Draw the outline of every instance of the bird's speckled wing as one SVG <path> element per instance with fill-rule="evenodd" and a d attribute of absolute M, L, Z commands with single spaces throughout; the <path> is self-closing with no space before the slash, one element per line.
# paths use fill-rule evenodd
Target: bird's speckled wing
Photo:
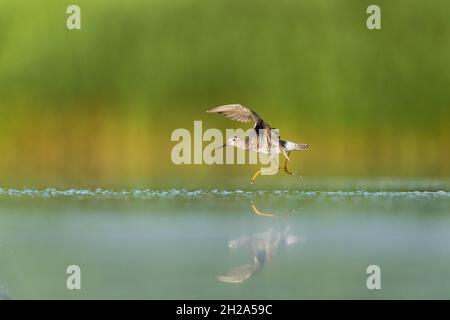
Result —
<path fill-rule="evenodd" d="M 245 122 L 247 123 L 253 121 L 257 124 L 263 124 L 268 126 L 262 118 L 257 114 L 253 111 L 246 107 L 240 104 L 231 104 L 227 105 L 220 106 L 207 110 L 208 113 L 217 113 L 221 114 L 230 119 L 235 120 L 241 122 Z"/>
<path fill-rule="evenodd" d="M 246 264 L 235 268 L 231 270 L 227 273 L 216 277 L 219 281 L 230 283 L 241 283 L 247 279 L 254 273 L 257 271 L 256 265 Z"/>

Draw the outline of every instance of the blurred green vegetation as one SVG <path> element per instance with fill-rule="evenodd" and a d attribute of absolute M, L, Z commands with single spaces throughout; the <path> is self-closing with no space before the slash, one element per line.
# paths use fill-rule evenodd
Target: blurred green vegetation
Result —
<path fill-rule="evenodd" d="M 216 105 L 238 102 L 253 108 L 289 140 L 309 143 L 312 150 L 292 156 L 291 167 L 306 176 L 419 176 L 450 177 L 449 145 L 450 131 L 450 19 L 450 2 L 435 0 L 362 1 L 358 0 L 283 0 L 271 3 L 255 0 L 173 0 L 129 0 L 25 1 L 5 0 L 0 3 L 0 184 L 21 185 L 39 184 L 82 185 L 117 184 L 183 183 L 196 177 L 198 181 L 229 180 L 254 172 L 247 166 L 174 166 L 170 160 L 170 134 L 176 127 L 192 128 L 194 120 L 204 120 L 203 127 L 235 128 L 241 125 L 219 117 L 205 114 L 206 109 Z M 382 29 L 374 32 L 366 28 L 366 9 L 369 4 L 378 4 L 382 11 Z M 74 3 L 81 7 L 82 29 L 70 31 L 65 27 L 67 6 Z"/>

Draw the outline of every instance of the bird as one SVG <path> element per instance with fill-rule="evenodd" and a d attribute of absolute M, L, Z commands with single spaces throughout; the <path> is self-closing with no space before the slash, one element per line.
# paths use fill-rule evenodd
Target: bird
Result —
<path fill-rule="evenodd" d="M 288 227 L 283 230 L 277 230 L 272 226 L 268 230 L 251 236 L 244 236 L 240 238 L 231 240 L 229 241 L 228 245 L 230 249 L 235 249 L 250 246 L 253 257 L 253 263 L 246 264 L 233 268 L 225 274 L 217 276 L 215 277 L 220 281 L 230 283 L 242 283 L 261 269 L 269 261 L 273 258 L 281 245 L 289 245 L 299 241 L 297 236 L 287 235 Z"/>
<path fill-rule="evenodd" d="M 289 246 L 296 243 L 305 241 L 305 237 L 291 234 L 289 232 L 290 227 L 289 225 L 277 223 L 271 226 L 270 228 L 263 232 L 252 235 L 247 235 L 228 241 L 228 247 L 231 249 L 250 247 L 253 258 L 253 263 L 245 264 L 234 268 L 222 275 L 216 276 L 217 280 L 228 283 L 242 283 L 256 273 L 270 261 L 275 255 L 280 247 Z M 258 216 L 262 215 L 260 211 L 252 204 L 252 209 Z M 274 215 L 264 214 L 266 216 L 275 217 Z"/>
<path fill-rule="evenodd" d="M 285 140 L 281 140 L 276 129 L 272 127 L 255 112 L 248 108 L 240 104 L 228 104 L 225 105 L 214 107 L 206 111 L 208 113 L 218 113 L 232 120 L 246 123 L 254 121 L 254 126 L 249 135 L 243 138 L 235 135 L 229 138 L 225 144 L 221 148 L 228 146 L 233 146 L 238 148 L 268 155 L 272 157 L 276 155 L 281 154 L 285 157 L 285 161 L 283 169 L 288 175 L 295 175 L 287 167 L 287 163 L 290 159 L 289 156 L 292 151 L 299 150 L 309 150 L 309 144 L 300 143 L 300 144 Z M 261 169 L 255 173 L 251 179 L 252 184 L 258 176 L 262 174 L 265 170 Z"/>

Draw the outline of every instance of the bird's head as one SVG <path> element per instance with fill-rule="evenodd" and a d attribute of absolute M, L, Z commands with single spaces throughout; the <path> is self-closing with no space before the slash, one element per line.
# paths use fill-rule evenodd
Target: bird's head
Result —
<path fill-rule="evenodd" d="M 236 146 L 239 138 L 237 137 L 239 136 L 233 136 L 231 137 L 230 137 L 224 145 L 218 148 L 219 149 L 223 148 L 227 146 Z"/>

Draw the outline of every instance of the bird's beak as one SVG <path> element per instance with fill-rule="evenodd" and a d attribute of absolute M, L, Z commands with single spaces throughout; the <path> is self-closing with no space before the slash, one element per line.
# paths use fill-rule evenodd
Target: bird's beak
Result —
<path fill-rule="evenodd" d="M 229 144 L 227 143 L 222 146 L 217 148 L 216 150 L 219 150 L 227 146 Z"/>

